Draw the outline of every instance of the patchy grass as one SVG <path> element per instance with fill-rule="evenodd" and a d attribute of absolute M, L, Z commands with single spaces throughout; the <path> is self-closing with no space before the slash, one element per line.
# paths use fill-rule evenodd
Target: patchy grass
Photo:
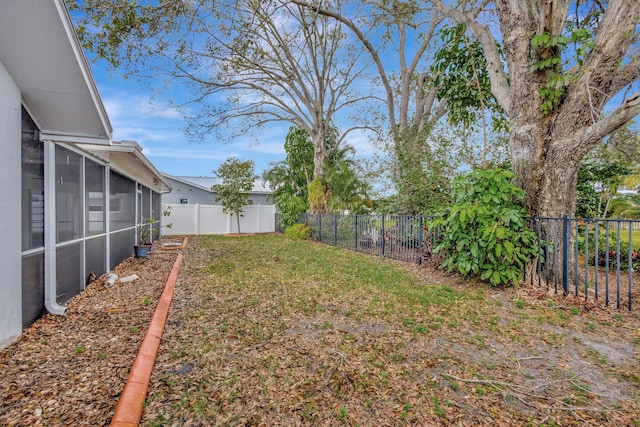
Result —
<path fill-rule="evenodd" d="M 527 289 L 493 289 L 435 271 L 314 243 L 290 241 L 274 234 L 249 238 L 207 237 L 194 238 L 187 250 L 145 408 L 143 421 L 149 426 L 192 425 L 482 425 L 630 425 L 639 417 L 638 350 L 640 323 L 637 313 L 573 310 L 564 299 Z"/>

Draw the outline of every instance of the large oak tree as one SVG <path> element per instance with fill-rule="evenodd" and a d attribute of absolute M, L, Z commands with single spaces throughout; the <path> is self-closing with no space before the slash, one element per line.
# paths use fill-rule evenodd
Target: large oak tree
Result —
<path fill-rule="evenodd" d="M 346 117 L 350 109 L 370 96 L 358 93 L 354 85 L 365 73 L 370 61 L 361 55 L 363 49 L 348 42 L 340 24 L 308 9 L 283 0 L 257 1 L 252 0 L 206 1 L 161 0 L 157 1 L 115 0 L 75 0 L 73 5 L 80 10 L 79 31 L 87 47 L 120 68 L 137 77 L 160 76 L 167 78 L 166 85 L 184 83 L 189 89 L 188 102 L 185 106 L 191 117 L 191 133 L 200 138 L 216 132 L 232 137 L 241 136 L 275 122 L 287 122 L 306 131 L 311 138 L 314 148 L 314 176 L 322 180 L 326 178 L 329 153 L 325 140 L 337 117 Z M 337 148 L 350 132 L 365 126 L 344 126 L 333 149 Z"/>
<path fill-rule="evenodd" d="M 432 0 L 442 14 L 465 25 L 482 44 L 486 58 L 493 93 L 509 117 L 511 160 L 517 184 L 527 191 L 526 205 L 532 215 L 554 217 L 575 212 L 576 184 L 581 160 L 599 141 L 640 114 L 640 94 L 637 83 L 640 78 L 640 64 L 637 52 L 639 31 L 640 2 L 636 0 L 610 0 L 602 2 L 587 0 L 499 0 L 479 3 L 475 10 L 472 6 L 452 8 L 449 2 Z M 499 53 L 498 42 L 503 46 L 505 64 Z M 497 16 L 498 26 L 491 20 Z"/>

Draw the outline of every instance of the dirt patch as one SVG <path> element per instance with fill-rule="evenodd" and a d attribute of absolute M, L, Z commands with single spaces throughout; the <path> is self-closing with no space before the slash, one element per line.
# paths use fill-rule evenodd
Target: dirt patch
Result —
<path fill-rule="evenodd" d="M 308 338 L 319 338 L 325 334 L 328 330 L 335 330 L 361 338 L 364 334 L 375 335 L 380 335 L 389 331 L 388 327 L 382 324 L 358 322 L 345 317 L 332 316 L 322 317 L 317 317 L 304 320 L 300 320 L 294 323 L 285 333 L 289 335 L 302 335 Z"/>

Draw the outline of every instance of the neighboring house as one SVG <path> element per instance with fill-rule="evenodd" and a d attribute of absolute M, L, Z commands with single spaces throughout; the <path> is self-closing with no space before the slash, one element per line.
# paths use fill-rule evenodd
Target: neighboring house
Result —
<path fill-rule="evenodd" d="M 222 178 L 202 177 L 174 176 L 163 174 L 164 178 L 172 187 L 172 192 L 162 196 L 163 207 L 169 215 L 162 218 L 163 233 L 168 235 L 201 234 L 224 234 L 237 232 L 237 222 L 232 215 L 224 213 L 221 203 L 215 200 L 216 192 L 211 189 L 213 185 L 222 183 Z M 248 197 L 254 202 L 251 206 L 245 206 L 240 219 L 241 231 L 247 233 L 262 233 L 275 231 L 275 220 L 276 208 L 274 203 L 268 196 L 272 193 L 267 183 L 256 179 Z"/>
<path fill-rule="evenodd" d="M 161 195 L 172 187 L 144 156 L 136 142 L 112 142 L 112 128 L 63 0 L 5 0 L 0 3 L 0 142 L 2 149 L 0 160 L 0 205 L 3 211 L 0 226 L 0 237 L 3 247 L 0 263 L 0 348 L 7 346 L 21 334 L 22 329 L 38 319 L 43 313 L 64 314 L 66 302 L 84 289 L 91 273 L 100 276 L 131 255 L 137 229 L 142 217 L 161 216 Z M 159 229 L 153 229 L 155 237 L 159 236 Z"/>
<path fill-rule="evenodd" d="M 164 195 L 162 200 L 164 204 L 192 204 L 215 205 L 221 205 L 221 203 L 215 200 L 216 192 L 212 190 L 212 186 L 218 184 L 222 184 L 222 178 L 206 177 L 174 176 L 166 174 L 163 175 L 173 188 L 170 194 Z M 274 201 L 268 197 L 272 192 L 267 181 L 256 180 L 249 196 L 254 205 L 273 205 Z"/>

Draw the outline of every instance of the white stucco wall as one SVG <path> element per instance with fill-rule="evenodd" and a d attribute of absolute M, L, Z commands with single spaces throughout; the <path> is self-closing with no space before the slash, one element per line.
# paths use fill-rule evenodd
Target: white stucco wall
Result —
<path fill-rule="evenodd" d="M 1 62 L 0 65 L 0 153 L 0 208 L 2 212 L 2 221 L 0 221 L 0 242 L 2 242 L 0 253 L 0 348 L 5 347 L 19 337 L 22 328 L 21 243 L 21 98 L 19 90 Z"/>

